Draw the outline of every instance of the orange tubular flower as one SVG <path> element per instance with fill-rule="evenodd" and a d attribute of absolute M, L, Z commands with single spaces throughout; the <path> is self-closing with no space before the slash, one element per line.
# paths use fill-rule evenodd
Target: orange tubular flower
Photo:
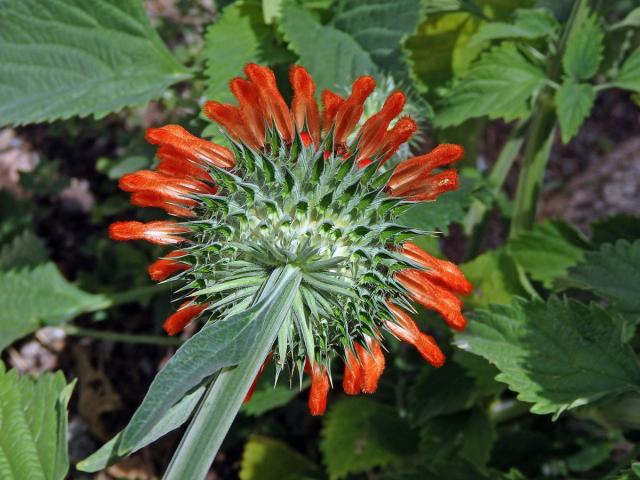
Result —
<path fill-rule="evenodd" d="M 208 318 L 227 317 L 250 306 L 272 271 L 293 262 L 302 272 L 295 313 L 286 317 L 278 347 L 271 352 L 279 368 L 304 369 L 311 377 L 309 408 L 313 416 L 325 412 L 333 359 L 344 358 L 343 390 L 350 395 L 376 392 L 385 364 L 382 329 L 414 347 L 434 367 L 442 366 L 445 357 L 433 338 L 420 330 L 407 311 L 414 302 L 439 313 L 452 328 L 460 331 L 466 324 L 458 294 L 468 294 L 472 287 L 455 264 L 435 258 L 407 240 L 417 231 L 398 225 L 397 216 L 409 202 L 430 201 L 458 185 L 457 173 L 453 169 L 437 170 L 462 158 L 462 147 L 442 144 L 429 153 L 402 161 L 389 176 L 385 163 L 416 131 L 417 125 L 410 117 L 401 117 L 406 98 L 402 92 L 392 92 L 379 112 L 370 116 L 356 132 L 366 100 L 376 86 L 372 76 L 357 77 L 347 99 L 325 89 L 321 94 L 322 111 L 316 101 L 316 85 L 305 68 L 294 65 L 289 76 L 293 93 L 290 109 L 278 89 L 272 70 L 252 63 L 243 70 L 247 78 L 234 78 L 229 85 L 239 105 L 208 101 L 203 112 L 227 131 L 227 148 L 194 136 L 176 124 L 147 130 L 146 140 L 158 146 L 156 170 L 144 170 L 121 177 L 120 188 L 131 193 L 133 205 L 158 207 L 186 221 L 116 222 L 108 230 L 113 240 L 144 240 L 166 246 L 189 241 L 188 249 L 175 251 L 149 265 L 149 275 L 156 281 L 178 281 L 193 297 L 165 321 L 165 331 L 174 336 L 206 310 Z M 207 288 L 220 281 L 231 284 L 241 278 L 236 290 Z M 317 348 L 313 338 L 322 339 L 322 348 Z"/>
<path fill-rule="evenodd" d="M 167 333 L 172 336 L 182 331 L 187 324 L 188 324 L 203 312 L 207 308 L 208 304 L 194 304 L 190 301 L 185 301 L 176 312 L 168 317 L 164 323 L 163 327 Z"/>
<path fill-rule="evenodd" d="M 311 385 L 308 403 L 309 410 L 312 416 L 316 416 L 323 415 L 326 409 L 327 398 L 330 387 L 330 383 L 327 371 L 325 367 L 315 363 L 311 367 Z"/>
<path fill-rule="evenodd" d="M 175 251 L 168 253 L 165 257 L 154 262 L 148 267 L 148 272 L 151 279 L 155 281 L 162 281 L 170 277 L 175 273 L 187 270 L 191 268 L 190 263 L 185 263 L 174 259 L 183 257 L 187 255 L 187 252 L 180 250 L 175 250 Z"/>

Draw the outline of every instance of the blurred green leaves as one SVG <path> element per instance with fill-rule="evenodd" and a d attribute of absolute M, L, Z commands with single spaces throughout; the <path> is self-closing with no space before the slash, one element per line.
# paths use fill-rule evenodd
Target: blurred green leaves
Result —
<path fill-rule="evenodd" d="M 87 1 L 83 0 L 1 0 L 0 5 L 0 125 L 33 123 L 89 115 L 99 118 L 128 106 L 138 106 L 162 95 L 167 87 L 190 77 L 188 71 L 174 59 L 149 22 L 141 2 L 113 2 L 106 0 Z"/>
<path fill-rule="evenodd" d="M 399 417 L 394 408 L 363 397 L 344 399 L 335 403 L 327 414 L 322 434 L 321 449 L 326 467 L 331 479 L 345 478 L 348 474 L 362 472 L 371 468 L 385 466 L 401 462 L 417 449 L 418 440 L 416 434 L 405 420 Z"/>
<path fill-rule="evenodd" d="M 252 436 L 245 446 L 239 476 L 240 480 L 296 480 L 304 478 L 311 478 L 305 475 L 314 471 L 317 475 L 319 469 L 309 460 L 282 442 L 271 438 L 256 436 Z"/>
<path fill-rule="evenodd" d="M 67 450 L 67 406 L 75 383 L 67 384 L 62 373 L 51 374 L 46 372 L 36 379 L 26 376 L 19 377 L 15 370 L 6 371 L 4 365 L 0 362 L 0 450 L 0 477 L 4 480 L 62 480 L 66 477 L 69 466 Z"/>
<path fill-rule="evenodd" d="M 0 328 L 0 351 L 19 338 L 45 325 L 57 325 L 82 313 L 94 311 L 105 308 L 110 305 L 110 300 L 102 295 L 95 295 L 84 292 L 65 280 L 53 263 L 49 262 L 33 268 L 25 267 L 21 269 L 0 272 Z"/>

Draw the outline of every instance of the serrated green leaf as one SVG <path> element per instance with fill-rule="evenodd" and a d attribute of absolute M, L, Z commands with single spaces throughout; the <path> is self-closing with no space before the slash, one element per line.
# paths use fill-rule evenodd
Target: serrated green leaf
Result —
<path fill-rule="evenodd" d="M 457 456 L 468 461 L 477 466 L 482 467 L 487 464 L 496 436 L 495 429 L 485 410 L 478 408 L 473 409 L 452 415 L 441 416 L 430 420 L 427 424 L 422 427 L 420 432 L 421 442 L 420 447 L 422 452 L 428 455 L 434 465 L 449 461 L 450 458 Z"/>
<path fill-rule="evenodd" d="M 474 382 L 474 391 L 475 397 L 479 398 L 498 395 L 503 392 L 506 388 L 504 384 L 495 380 L 499 372 L 496 367 L 483 358 L 460 349 L 456 349 L 452 361 L 461 366 L 465 371 L 468 377 L 472 378 Z"/>
<path fill-rule="evenodd" d="M 48 257 L 47 249 L 42 241 L 31 231 L 25 230 L 23 233 L 17 236 L 9 243 L 0 248 L 0 271 L 4 271 L 26 267 L 34 267 L 47 261 Z"/>
<path fill-rule="evenodd" d="M 542 282 L 545 287 L 550 288 L 556 278 L 565 276 L 569 267 L 575 265 L 584 258 L 585 249 L 589 248 L 589 244 L 578 231 L 562 220 L 549 220 L 535 226 L 532 230 L 522 232 L 508 242 L 507 247 L 509 252 L 520 266 L 534 279 Z"/>
<path fill-rule="evenodd" d="M 436 117 L 437 126 L 441 128 L 457 125 L 471 118 L 486 116 L 492 119 L 499 118 L 509 121 L 526 117 L 530 111 L 530 99 L 543 85 L 545 78 L 544 72 L 524 57 L 512 43 L 504 43 L 482 56 L 469 70 L 451 90 Z"/>
<path fill-rule="evenodd" d="M 299 57 L 299 63 L 308 69 L 315 81 L 319 92 L 325 88 L 340 89 L 351 84 L 356 77 L 363 75 L 379 75 L 379 69 L 367 51 L 349 35 L 331 26 L 322 25 L 306 9 L 290 0 L 284 3 L 281 24 L 281 28 L 290 47 Z"/>
<path fill-rule="evenodd" d="M 469 406 L 473 398 L 474 392 L 474 380 L 468 376 L 463 368 L 454 362 L 447 362 L 444 366 L 438 369 L 423 369 L 409 391 L 409 410 L 414 424 L 419 425 L 423 424 L 434 417 L 459 411 Z"/>
<path fill-rule="evenodd" d="M 33 123 L 71 117 L 92 115 L 98 118 L 127 106 L 141 105 L 160 95 L 172 84 L 190 77 L 188 73 L 171 55 L 147 19 L 142 2 L 114 2 L 107 0 L 0 0 L 0 125 Z"/>
<path fill-rule="evenodd" d="M 341 8 L 333 20 L 332 25 L 336 28 L 348 34 L 367 52 L 378 66 L 386 71 L 395 71 L 403 68 L 399 47 L 403 37 L 413 33 L 421 19 L 421 0 L 398 0 L 391 2 L 384 0 L 347 0 L 341 4 Z"/>
<path fill-rule="evenodd" d="M 44 325 L 56 325 L 72 318 L 80 314 L 105 308 L 110 304 L 110 300 L 101 295 L 95 295 L 84 292 L 68 282 L 63 278 L 53 263 L 47 263 L 31 270 L 26 268 L 19 270 L 0 273 L 0 337 L 0 351 L 15 340 L 34 331 Z"/>
<path fill-rule="evenodd" d="M 274 321 L 274 315 L 283 320 L 289 313 L 289 309 L 300 283 L 300 271 L 292 268 L 285 271 L 269 288 L 268 294 L 248 309 L 221 320 L 210 322 L 180 347 L 154 379 L 143 401 L 122 433 L 122 437 L 118 450 L 118 455 L 126 455 L 138 447 L 153 429 L 158 418 L 162 416 L 190 390 L 221 369 L 240 363 L 251 349 L 267 323 Z"/>
<path fill-rule="evenodd" d="M 640 218 L 629 214 L 618 214 L 613 216 L 604 218 L 597 221 L 590 225 L 592 235 L 591 240 L 594 245 L 599 246 L 606 243 L 614 243 L 618 240 L 626 240 L 630 242 L 640 239 Z"/>
<path fill-rule="evenodd" d="M 637 289 L 640 284 L 640 239 L 632 243 L 621 240 L 614 245 L 608 244 L 602 245 L 599 250 L 586 253 L 583 262 L 570 269 L 568 276 L 568 282 L 571 286 L 592 291 L 599 296 L 612 302 L 624 312 L 635 314 L 640 313 L 640 296 Z"/>
<path fill-rule="evenodd" d="M 616 77 L 612 81 L 612 85 L 619 88 L 636 92 L 640 92 L 640 46 L 626 59 Z"/>
<path fill-rule="evenodd" d="M 358 473 L 373 468 L 401 462 L 416 449 L 417 436 L 407 423 L 397 415 L 393 408 L 366 398 L 346 398 L 335 403 L 326 417 L 322 434 L 321 449 L 326 467 L 331 479 L 345 478 L 349 473 Z"/>
<path fill-rule="evenodd" d="M 46 373 L 35 379 L 29 376 L 19 377 L 15 369 L 6 373 L 4 365 L 0 362 L 0 450 L 0 477 L 4 480 L 61 480 L 65 478 L 69 467 L 67 449 L 67 407 L 74 383 L 67 385 L 62 373 L 51 374 Z"/>
<path fill-rule="evenodd" d="M 515 295 L 526 296 L 531 294 L 525 287 L 521 279 L 522 274 L 517 264 L 504 248 L 498 248 L 481 255 L 469 262 L 459 265 L 462 270 L 474 287 L 473 293 L 464 299 L 467 306 L 487 306 L 493 303 L 508 304 Z"/>
<path fill-rule="evenodd" d="M 546 303 L 540 300 L 526 301 L 516 298 L 511 306 L 503 305 L 493 305 L 487 310 L 479 311 L 477 317 L 472 319 L 466 332 L 456 335 L 458 344 L 471 352 L 486 358 L 500 370 L 497 380 L 507 383 L 521 401 L 533 403 L 531 412 L 541 414 L 553 413 L 557 415 L 565 410 L 589 403 L 609 395 L 613 395 L 628 391 L 637 391 L 640 387 L 640 367 L 631 347 L 622 342 L 620 327 L 608 313 L 594 305 L 588 306 L 572 300 L 563 300 L 553 297 Z"/>
<path fill-rule="evenodd" d="M 583 123 L 590 113 L 595 101 L 596 95 L 596 91 L 592 85 L 584 83 L 576 83 L 567 77 L 555 95 L 556 111 L 561 129 L 561 134 L 563 143 L 568 143 L 578 132 Z"/>
<path fill-rule="evenodd" d="M 203 55 L 206 60 L 207 89 L 206 94 L 207 98 L 222 102 L 236 101 L 227 85 L 232 78 L 243 75 L 243 69 L 246 64 L 252 62 L 271 65 L 279 63 L 284 59 L 282 50 L 277 47 L 273 29 L 265 21 L 262 2 L 258 0 L 240 0 L 230 5 L 224 9 L 219 19 L 208 27 L 205 36 Z"/>
<path fill-rule="evenodd" d="M 473 44 L 479 44 L 490 40 L 514 38 L 517 39 L 534 39 L 547 36 L 554 36 L 559 28 L 559 25 L 555 17 L 547 9 L 518 9 L 515 13 L 515 19 L 511 22 L 490 22 L 482 24 L 477 32 L 473 36 L 471 40 Z"/>
<path fill-rule="evenodd" d="M 568 39 L 562 60 L 563 67 L 566 74 L 576 80 L 587 80 L 592 78 L 597 72 L 603 57 L 603 47 L 604 33 L 598 16 L 594 14 L 585 18 L 577 18 L 575 21 L 579 28 L 572 29 L 571 34 Z M 582 11 L 587 12 L 584 8 Z"/>
<path fill-rule="evenodd" d="M 133 453 L 150 444 L 161 437 L 179 427 L 187 421 L 197 406 L 206 389 L 206 385 L 202 384 L 186 394 L 175 404 L 160 418 L 156 420 L 152 429 L 128 454 Z M 118 454 L 118 450 L 122 439 L 122 432 L 118 432 L 112 439 L 91 455 L 77 464 L 76 468 L 81 471 L 90 472 L 96 472 L 104 469 L 108 466 L 121 460 L 125 455 Z"/>
<path fill-rule="evenodd" d="M 274 439 L 258 436 L 252 436 L 246 444 L 242 458 L 239 476 L 240 480 L 297 480 L 304 477 L 305 472 L 318 470 L 316 466 L 308 459 L 282 442 Z"/>

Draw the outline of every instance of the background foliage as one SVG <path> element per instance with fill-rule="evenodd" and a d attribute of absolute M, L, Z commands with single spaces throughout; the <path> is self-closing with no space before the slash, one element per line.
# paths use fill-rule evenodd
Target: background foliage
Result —
<path fill-rule="evenodd" d="M 124 428 L 157 373 L 181 341 L 162 336 L 159 326 L 171 309 L 167 287 L 151 285 L 144 269 L 159 252 L 155 247 L 110 242 L 105 229 L 115 218 L 153 219 L 153 212 L 134 211 L 115 189 L 119 176 L 153 164 L 152 149 L 143 140 L 144 127 L 180 122 L 193 132 L 214 138 L 220 134 L 198 115 L 204 99 L 231 101 L 226 83 L 250 61 L 270 65 L 283 81 L 292 62 L 307 66 L 321 87 L 346 92 L 353 78 L 366 73 L 409 92 L 424 138 L 412 147 L 417 154 L 439 142 L 461 142 L 466 148 L 459 190 L 406 212 L 404 223 L 440 234 L 418 241 L 431 252 L 457 260 L 476 288 L 466 302 L 470 325 L 465 332 L 451 336 L 428 311 L 422 312 L 421 325 L 447 347 L 448 363 L 438 371 L 425 365 L 414 352 L 392 341 L 387 370 L 376 396 L 349 398 L 334 390 L 326 417 L 314 420 L 306 415 L 304 394 L 266 372 L 252 401 L 245 405 L 213 466 L 220 479 L 456 479 L 591 478 L 630 479 L 639 477 L 640 385 L 637 326 L 640 321 L 639 117 L 640 79 L 640 8 L 634 0 L 305 0 L 245 0 L 210 2 L 162 0 L 0 0 L 0 215 L 0 477 L 10 479 L 90 478 L 84 471 L 102 471 L 111 478 L 158 478 L 178 442 L 182 426 L 201 398 L 203 386 L 176 393 L 176 405 L 163 405 L 135 436 L 117 437 L 87 461 L 75 465 Z M 210 368 L 213 360 L 194 350 L 193 358 Z M 112 467 L 113 455 L 134 455 Z M 179 390 L 170 377 L 158 379 Z M 586 207 L 573 209 L 580 195 Z"/>

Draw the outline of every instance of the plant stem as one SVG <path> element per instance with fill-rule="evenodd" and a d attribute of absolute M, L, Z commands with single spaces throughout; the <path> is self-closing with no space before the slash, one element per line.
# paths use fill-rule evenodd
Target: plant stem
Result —
<path fill-rule="evenodd" d="M 84 336 L 107 341 L 137 344 L 142 344 L 168 346 L 179 346 L 183 343 L 180 339 L 171 337 L 152 335 L 143 335 L 119 333 L 85 328 L 68 324 L 59 326 L 67 335 L 78 336 Z"/>
<path fill-rule="evenodd" d="M 509 238 L 513 238 L 519 233 L 530 229 L 534 225 L 539 194 L 543 181 L 544 175 L 555 133 L 557 120 L 553 103 L 553 91 L 547 86 L 538 96 L 530 125 L 524 152 L 524 161 L 519 177 Z M 588 5 L 588 0 L 575 0 L 571 13 L 562 35 L 556 56 L 550 60 L 547 72 L 547 78 L 554 82 L 560 83 L 562 74 L 562 59 L 568 42 L 575 28 L 580 28 L 578 19 L 584 18 Z"/>
<path fill-rule="evenodd" d="M 525 139 L 527 120 L 523 120 L 516 125 L 511 131 L 508 138 L 501 151 L 487 178 L 493 199 L 497 196 L 501 190 L 508 173 L 512 167 Z M 470 237 L 469 246 L 467 249 L 466 258 L 473 258 L 477 253 L 487 219 L 489 207 L 479 200 L 474 200 L 467 214 L 463 223 L 465 233 Z"/>
<path fill-rule="evenodd" d="M 163 480 L 199 480 L 205 477 L 232 423 L 238 412 L 249 389 L 266 357 L 272 348 L 282 324 L 289 315 L 301 278 L 301 273 L 298 268 L 288 265 L 273 272 L 256 301 L 270 301 L 275 292 L 280 296 L 284 286 L 287 297 L 278 308 L 269 309 L 266 328 L 247 357 L 237 366 L 222 370 L 205 395 L 165 473 Z"/>
<path fill-rule="evenodd" d="M 136 288 L 131 290 L 110 295 L 107 295 L 109 302 L 108 308 L 137 301 L 141 299 L 147 298 L 160 293 L 171 291 L 172 287 L 171 282 L 166 283 Z"/>

